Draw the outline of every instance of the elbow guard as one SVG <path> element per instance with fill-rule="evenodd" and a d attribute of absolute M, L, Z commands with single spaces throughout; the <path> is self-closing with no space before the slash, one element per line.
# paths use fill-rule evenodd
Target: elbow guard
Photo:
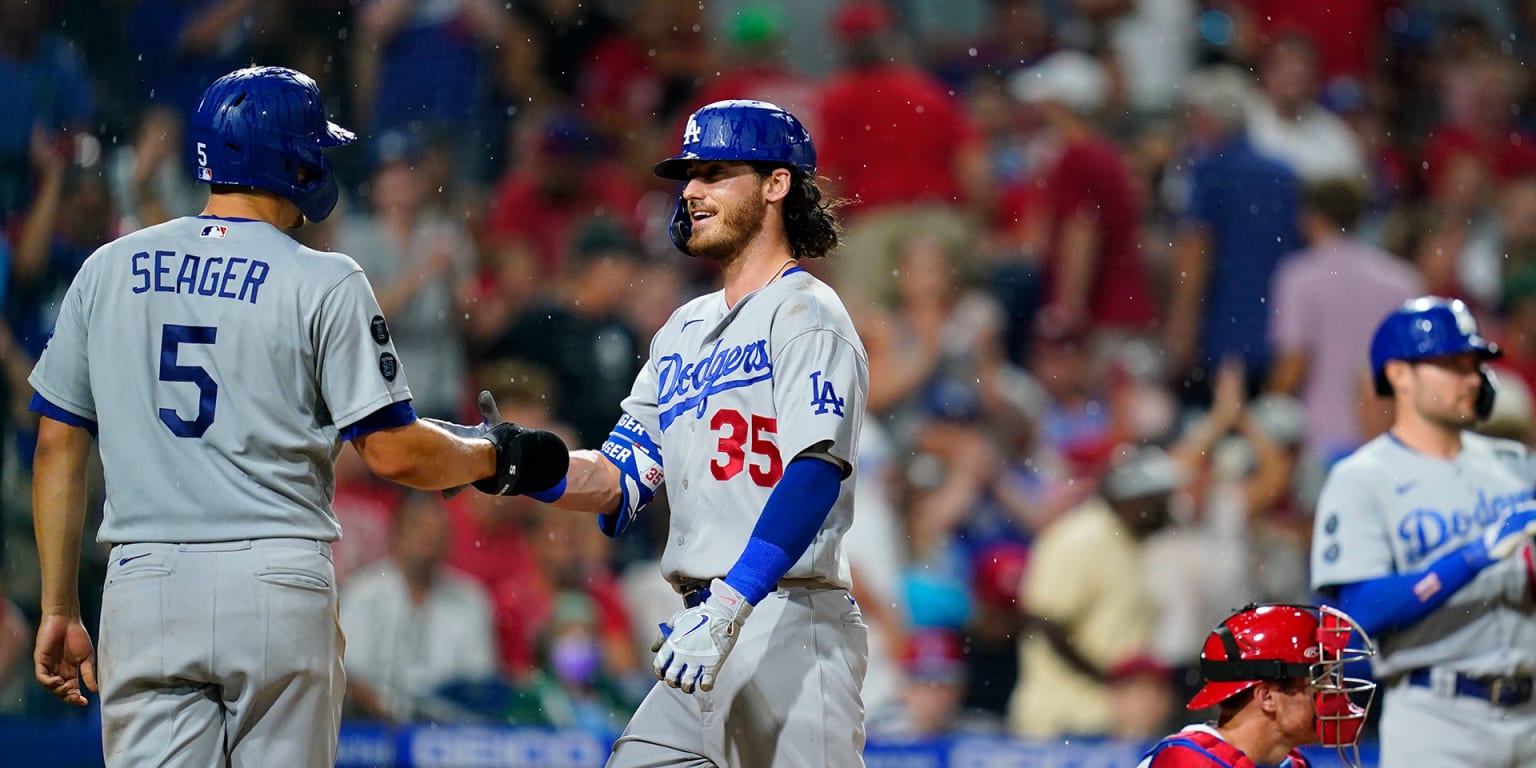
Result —
<path fill-rule="evenodd" d="M 607 536 L 616 537 L 622 534 L 636 518 L 640 510 L 651 501 L 664 479 L 661 452 L 638 421 L 625 413 L 610 434 L 600 450 L 601 455 L 619 469 L 621 497 L 619 508 L 615 512 L 599 516 L 599 527 Z"/>

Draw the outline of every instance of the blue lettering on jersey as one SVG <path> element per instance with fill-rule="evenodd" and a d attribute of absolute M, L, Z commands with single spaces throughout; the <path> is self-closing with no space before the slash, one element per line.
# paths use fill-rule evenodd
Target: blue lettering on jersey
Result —
<path fill-rule="evenodd" d="M 1407 513 L 1399 520 L 1397 535 L 1404 545 L 1406 565 L 1412 568 L 1441 554 L 1439 550 L 1447 544 L 1459 546 L 1481 531 L 1499 524 L 1519 506 L 1536 498 L 1536 493 L 1529 489 L 1507 494 L 1491 496 L 1485 491 L 1479 488 L 1475 505 L 1470 509 L 1441 510 L 1417 508 Z"/>
<path fill-rule="evenodd" d="M 694 408 L 696 417 L 703 417 L 710 396 L 720 392 L 771 379 L 773 372 L 767 349 L 767 339 L 760 339 L 748 344 L 722 349 L 723 340 L 719 340 L 698 361 L 686 362 L 680 354 L 675 353 L 659 358 L 658 390 L 659 424 L 664 432 L 677 417 Z"/>
<path fill-rule="evenodd" d="M 844 416 L 843 406 L 846 400 L 837 395 L 830 380 L 822 381 L 820 371 L 810 373 L 812 384 L 812 396 L 811 405 L 815 407 L 814 414 L 819 415 L 825 414 L 830 410 L 838 416 Z"/>
<path fill-rule="evenodd" d="M 137 279 L 131 288 L 132 293 L 139 294 L 151 291 L 232 299 L 255 304 L 261 287 L 271 272 L 267 262 L 239 257 L 211 257 L 205 259 L 193 254 L 178 254 L 173 251 L 156 250 L 152 257 L 149 251 L 136 252 L 130 260 L 131 274 Z"/>

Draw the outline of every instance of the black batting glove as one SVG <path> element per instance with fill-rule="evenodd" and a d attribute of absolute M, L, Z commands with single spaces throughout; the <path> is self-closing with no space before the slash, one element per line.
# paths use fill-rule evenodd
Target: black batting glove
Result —
<path fill-rule="evenodd" d="M 569 452 L 562 439 L 553 433 L 543 430 L 530 430 L 509 422 L 501 422 L 491 427 L 484 437 L 496 446 L 496 474 L 473 483 L 476 489 L 489 495 L 516 495 L 545 490 L 554 486 L 566 475 L 569 464 Z"/>

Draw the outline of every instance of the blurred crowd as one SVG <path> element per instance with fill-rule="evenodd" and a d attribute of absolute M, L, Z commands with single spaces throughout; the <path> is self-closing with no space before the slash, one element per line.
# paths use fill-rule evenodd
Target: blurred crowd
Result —
<path fill-rule="evenodd" d="M 713 288 L 714 266 L 675 253 L 663 229 L 678 190 L 649 165 L 676 150 L 688 113 L 718 98 L 761 98 L 787 107 L 812 130 L 824 188 L 846 200 L 844 247 L 808 268 L 837 288 L 857 320 L 872 370 L 850 554 L 873 645 L 865 696 L 872 738 L 918 738 L 947 732 L 1146 737 L 1162 733 L 1197 682 L 1197 653 L 1205 633 L 1234 609 L 1253 600 L 1306 601 L 1312 506 L 1328 466 L 1390 424 L 1389 405 L 1371 395 L 1365 352 L 1373 326 L 1401 300 L 1428 292 L 1465 299 L 1505 351 L 1492 432 L 1531 442 L 1530 390 L 1536 382 L 1536 92 L 1524 64 L 1536 49 L 1536 2 L 1481 0 L 713 0 L 0 0 L 0 352 L 4 439 L 0 518 L 0 713 L 71 717 L 32 684 L 29 661 L 38 590 L 28 499 L 34 421 L 26 379 L 73 273 L 98 245 L 138 228 L 201 211 L 206 191 L 191 179 L 182 122 L 209 81 L 246 63 L 290 65 L 317 78 L 335 120 L 364 137 L 357 148 L 331 153 L 346 190 L 336 216 L 296 233 L 308 245 L 349 254 L 365 268 L 392 327 L 419 414 L 475 423 L 474 392 L 491 389 L 509 420 L 558 431 L 574 446 L 602 442 L 659 326 L 682 300 Z M 348 448 L 338 472 L 335 508 L 345 533 L 336 548 L 352 716 L 385 721 L 502 722 L 619 729 L 650 684 L 648 645 L 678 604 L 655 564 L 666 535 L 664 497 L 621 540 L 606 540 L 592 520 L 521 498 L 415 495 L 374 478 Z M 107 550 L 88 542 L 82 596 L 98 595 Z"/>

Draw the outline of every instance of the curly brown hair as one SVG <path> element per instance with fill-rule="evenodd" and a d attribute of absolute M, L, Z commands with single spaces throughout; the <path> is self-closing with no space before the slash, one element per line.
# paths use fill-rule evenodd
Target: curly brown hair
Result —
<path fill-rule="evenodd" d="M 838 198 L 824 199 L 815 177 L 791 167 L 792 186 L 783 203 L 783 215 L 786 234 L 794 258 L 816 258 L 825 257 L 838 246 L 843 229 L 835 210 L 847 204 L 846 200 Z M 758 176 L 766 178 L 775 169 L 787 166 L 765 163 L 752 163 L 753 167 Z"/>

